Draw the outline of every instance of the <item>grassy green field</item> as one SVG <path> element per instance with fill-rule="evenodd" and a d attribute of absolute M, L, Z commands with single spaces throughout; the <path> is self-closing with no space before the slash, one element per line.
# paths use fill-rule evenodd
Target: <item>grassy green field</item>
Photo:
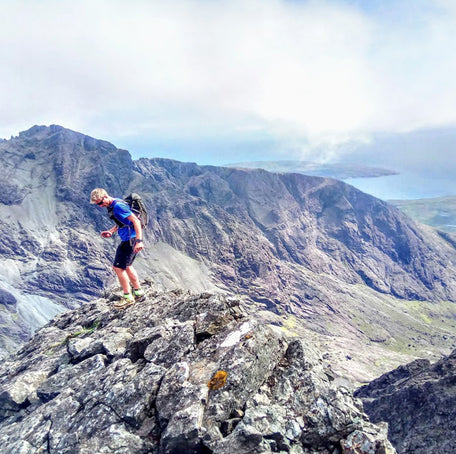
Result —
<path fill-rule="evenodd" d="M 456 233 L 456 196 L 446 196 L 448 197 L 443 197 L 427 199 L 409 200 L 393 200 L 389 201 L 410 217 L 419 222 L 436 228 L 443 231 L 451 233 Z"/>

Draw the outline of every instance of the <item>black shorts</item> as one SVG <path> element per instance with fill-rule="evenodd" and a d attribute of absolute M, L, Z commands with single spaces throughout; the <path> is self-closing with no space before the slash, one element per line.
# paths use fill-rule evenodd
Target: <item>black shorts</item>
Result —
<path fill-rule="evenodd" d="M 130 241 L 121 242 L 117 249 L 115 258 L 113 264 L 114 267 L 119 268 L 125 270 L 129 266 L 131 266 L 137 255 L 133 251 L 133 247 L 130 243 Z"/>

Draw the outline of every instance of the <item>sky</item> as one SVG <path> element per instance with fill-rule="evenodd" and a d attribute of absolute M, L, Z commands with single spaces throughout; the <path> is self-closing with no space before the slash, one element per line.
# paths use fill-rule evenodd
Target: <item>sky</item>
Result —
<path fill-rule="evenodd" d="M 160 156 L 206 164 L 212 164 L 265 159 L 337 160 L 347 154 L 351 144 L 369 144 L 380 134 L 405 134 L 423 129 L 454 128 L 456 120 L 456 0 L 143 0 L 0 0 L 0 137 L 8 138 L 36 124 L 57 124 L 112 143 L 118 147 L 128 149 L 135 158 Z"/>

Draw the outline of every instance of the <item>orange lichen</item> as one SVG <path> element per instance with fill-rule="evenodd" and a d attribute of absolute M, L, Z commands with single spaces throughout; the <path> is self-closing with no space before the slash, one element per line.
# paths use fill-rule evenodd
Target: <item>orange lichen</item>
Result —
<path fill-rule="evenodd" d="M 207 383 L 208 388 L 212 390 L 214 390 L 222 388 L 226 383 L 227 376 L 227 372 L 223 371 L 224 370 L 220 370 L 215 373 L 215 374 L 211 380 Z"/>

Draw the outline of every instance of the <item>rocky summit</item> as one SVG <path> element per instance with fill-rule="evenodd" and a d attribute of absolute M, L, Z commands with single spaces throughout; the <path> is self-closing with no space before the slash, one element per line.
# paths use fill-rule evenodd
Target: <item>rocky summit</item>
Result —
<path fill-rule="evenodd" d="M 256 304 L 243 297 L 217 293 L 194 293 L 178 290 L 163 292 L 146 285 L 147 293 L 145 299 L 126 309 L 114 310 L 112 301 L 116 296 L 98 299 L 56 317 L 38 332 L 16 355 L 11 357 L 0 366 L 0 443 L 3 454 L 32 453 L 153 453 L 188 454 L 195 453 L 242 454 L 277 452 L 301 454 L 391 454 L 396 452 L 386 438 L 386 424 L 373 425 L 369 422 L 358 400 L 346 389 L 334 385 L 331 370 L 318 353 L 305 339 L 291 338 L 277 325 L 261 321 Z"/>
<path fill-rule="evenodd" d="M 456 350 L 452 354 L 432 364 L 427 360 L 416 360 L 383 375 L 369 384 L 357 390 L 356 395 L 363 400 L 364 406 L 372 421 L 388 421 L 390 429 L 389 437 L 400 454 L 447 454 L 456 452 Z"/>

